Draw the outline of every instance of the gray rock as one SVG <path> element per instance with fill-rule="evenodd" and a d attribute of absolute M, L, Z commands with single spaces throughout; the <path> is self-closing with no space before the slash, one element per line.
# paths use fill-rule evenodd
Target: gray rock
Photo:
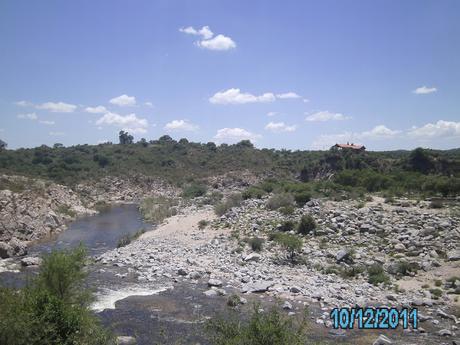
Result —
<path fill-rule="evenodd" d="M 192 272 L 189 275 L 190 278 L 193 279 L 197 279 L 201 278 L 201 274 L 198 272 L 194 272 L 196 271 Z"/>
<path fill-rule="evenodd" d="M 242 291 L 243 292 L 248 292 L 246 293 L 253 292 L 251 293 L 265 292 L 275 283 L 271 282 L 259 281 L 261 282 L 257 282 L 243 286 Z"/>
<path fill-rule="evenodd" d="M 119 345 L 133 345 L 137 344 L 136 338 L 135 338 L 131 336 L 118 336 L 116 339 L 116 344 Z"/>
<path fill-rule="evenodd" d="M 21 265 L 24 266 L 38 266 L 42 263 L 42 259 L 38 257 L 26 257 L 21 260 Z"/>
<path fill-rule="evenodd" d="M 337 262 L 346 261 L 349 257 L 349 253 L 346 249 L 342 249 L 338 251 L 336 255 L 336 260 Z"/>
<path fill-rule="evenodd" d="M 3 259 L 13 256 L 13 249 L 9 244 L 2 242 L 0 242 L 0 258 Z"/>
<path fill-rule="evenodd" d="M 300 293 L 301 291 L 300 287 L 295 286 L 291 286 L 293 287 L 290 287 L 290 292 L 295 293 Z"/>
<path fill-rule="evenodd" d="M 453 334 L 450 330 L 446 329 L 442 329 L 438 331 L 437 334 L 441 336 L 452 336 Z"/>
<path fill-rule="evenodd" d="M 257 262 L 261 259 L 261 255 L 256 253 L 252 253 L 244 257 L 244 261 L 249 262 L 249 261 L 253 261 Z"/>
<path fill-rule="evenodd" d="M 218 295 L 218 292 L 214 289 L 210 289 L 204 292 L 204 294 L 208 297 L 213 297 Z"/>
<path fill-rule="evenodd" d="M 183 276 L 185 276 L 189 273 L 183 268 L 179 268 L 177 272 L 178 275 Z"/>
<path fill-rule="evenodd" d="M 373 345 L 384 345 L 393 344 L 393 341 L 387 337 L 383 335 L 379 335 L 379 336 L 373 343 Z"/>
<path fill-rule="evenodd" d="M 447 255 L 448 260 L 451 261 L 459 261 L 460 259 L 460 250 L 456 249 L 458 250 L 453 250 L 448 252 Z"/>
<path fill-rule="evenodd" d="M 291 310 L 293 309 L 292 305 L 289 301 L 285 301 L 282 306 L 283 309 L 287 310 Z"/>
<path fill-rule="evenodd" d="M 221 280 L 215 279 L 209 279 L 208 282 L 208 286 L 213 287 L 221 287 L 223 283 L 222 282 Z"/>

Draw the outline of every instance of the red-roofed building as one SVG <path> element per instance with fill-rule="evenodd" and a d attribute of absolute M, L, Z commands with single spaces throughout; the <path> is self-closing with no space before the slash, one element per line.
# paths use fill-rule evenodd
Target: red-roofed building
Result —
<path fill-rule="evenodd" d="M 332 148 L 333 149 L 344 150 L 351 149 L 349 150 L 363 151 L 366 149 L 364 145 L 358 145 L 351 143 L 344 144 L 340 144 L 336 143 Z"/>

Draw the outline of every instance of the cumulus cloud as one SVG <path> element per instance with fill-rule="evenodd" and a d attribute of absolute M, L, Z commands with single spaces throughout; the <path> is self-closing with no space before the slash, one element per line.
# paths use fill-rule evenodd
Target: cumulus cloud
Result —
<path fill-rule="evenodd" d="M 39 121 L 41 124 L 50 125 L 54 125 L 55 123 L 54 121 L 48 120 L 41 120 Z"/>
<path fill-rule="evenodd" d="M 229 90 L 223 91 L 218 92 L 211 97 L 209 101 L 214 104 L 235 104 L 258 103 L 264 103 L 271 102 L 275 101 L 275 95 L 272 93 L 265 93 L 259 96 L 248 93 L 242 93 L 239 88 L 230 88 Z"/>
<path fill-rule="evenodd" d="M 132 134 L 139 133 L 147 133 L 148 123 L 147 119 L 137 117 L 134 113 L 123 116 L 112 112 L 108 112 L 96 121 L 96 126 L 106 125 L 110 125 L 118 127 Z"/>
<path fill-rule="evenodd" d="M 276 133 L 283 132 L 292 132 L 296 130 L 298 126 L 294 125 L 290 126 L 287 125 L 283 122 L 269 122 L 265 127 L 265 129 Z"/>
<path fill-rule="evenodd" d="M 269 112 L 268 111 L 267 116 L 271 117 L 276 115 L 279 113 L 277 112 Z"/>
<path fill-rule="evenodd" d="M 351 117 L 343 115 L 344 114 L 338 113 L 334 113 L 327 111 L 321 111 L 310 115 L 305 118 L 306 121 L 313 122 L 337 121 L 352 119 L 351 118 Z"/>
<path fill-rule="evenodd" d="M 433 93 L 437 91 L 437 88 L 435 87 L 431 87 L 421 86 L 423 87 L 419 87 L 412 91 L 413 93 L 418 94 L 428 94 Z"/>
<path fill-rule="evenodd" d="M 95 107 L 86 107 L 85 110 L 86 112 L 96 114 L 101 114 L 108 112 L 106 108 L 103 106 L 97 106 Z"/>
<path fill-rule="evenodd" d="M 166 130 L 175 131 L 175 130 L 182 131 L 194 131 L 196 130 L 200 127 L 196 125 L 187 121 L 188 120 L 173 120 L 165 125 L 164 129 Z"/>
<path fill-rule="evenodd" d="M 77 106 L 75 105 L 62 102 L 48 102 L 37 105 L 36 106 L 37 109 L 47 110 L 51 112 L 66 113 L 70 113 L 74 112 L 77 108 Z"/>
<path fill-rule="evenodd" d="M 143 104 L 147 107 L 152 108 L 153 106 L 152 102 L 146 102 Z"/>
<path fill-rule="evenodd" d="M 390 138 L 396 135 L 401 133 L 401 131 L 397 130 L 392 130 L 383 125 L 378 125 L 369 131 L 365 131 L 361 133 L 357 134 L 359 138 Z"/>
<path fill-rule="evenodd" d="M 20 119 L 37 120 L 38 118 L 36 114 L 37 113 L 29 113 L 25 114 L 19 114 L 16 116 Z"/>
<path fill-rule="evenodd" d="M 213 38 L 205 40 L 201 40 L 194 43 L 201 48 L 212 50 L 221 51 L 229 50 L 235 48 L 236 48 L 236 44 L 230 37 L 219 34 Z"/>
<path fill-rule="evenodd" d="M 212 38 L 214 34 L 213 33 L 209 27 L 210 26 L 204 26 L 200 29 L 196 29 L 191 26 L 184 28 L 180 28 L 179 31 L 187 34 L 203 36 L 201 37 L 206 40 Z"/>
<path fill-rule="evenodd" d="M 415 127 L 411 128 L 407 133 L 412 137 L 421 139 L 428 138 L 451 137 L 460 137 L 460 122 L 457 122 L 440 120 L 435 123 L 429 123 L 419 128 Z"/>
<path fill-rule="evenodd" d="M 289 92 L 285 93 L 277 94 L 276 97 L 280 99 L 294 99 L 301 98 L 301 96 L 294 92 Z"/>
<path fill-rule="evenodd" d="M 236 48 L 236 43 L 229 37 L 219 33 L 216 37 L 208 26 L 204 26 L 200 29 L 196 29 L 191 26 L 184 28 L 180 28 L 179 31 L 188 34 L 197 36 L 201 36 L 202 39 L 195 42 L 195 45 L 202 48 L 211 50 L 222 51 L 228 50 Z"/>
<path fill-rule="evenodd" d="M 222 142 L 231 143 L 238 142 L 242 140 L 249 140 L 255 143 L 261 136 L 261 135 L 253 133 L 244 129 L 240 128 L 223 128 L 219 129 L 214 137 L 218 142 Z"/>
<path fill-rule="evenodd" d="M 135 106 L 136 104 L 136 100 L 134 96 L 129 96 L 125 94 L 122 95 L 114 98 L 113 97 L 110 101 L 109 99 L 109 103 L 122 107 L 129 106 Z"/>

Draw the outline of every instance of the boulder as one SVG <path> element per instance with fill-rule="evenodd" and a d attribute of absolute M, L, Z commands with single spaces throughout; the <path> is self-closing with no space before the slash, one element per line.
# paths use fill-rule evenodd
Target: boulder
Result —
<path fill-rule="evenodd" d="M 221 287 L 223 283 L 222 282 L 221 280 L 215 279 L 209 279 L 208 282 L 208 286 L 213 287 Z"/>
<path fill-rule="evenodd" d="M 2 242 L 0 242 L 0 258 L 3 259 L 13 256 L 13 249 L 9 244 Z"/>
<path fill-rule="evenodd" d="M 26 267 L 29 266 L 38 266 L 42 263 L 42 259 L 38 257 L 26 257 L 21 260 L 21 265 Z"/>
<path fill-rule="evenodd" d="M 255 282 L 251 284 L 244 285 L 241 291 L 245 293 L 256 293 L 265 292 L 275 283 L 271 282 L 259 281 L 260 282 Z"/>
<path fill-rule="evenodd" d="M 453 250 L 448 252 L 447 255 L 448 260 L 451 261 L 459 261 L 460 259 L 460 250 L 456 249 L 458 250 Z"/>
<path fill-rule="evenodd" d="M 136 338 L 135 338 L 131 336 L 118 336 L 116 339 L 116 344 L 119 345 L 133 345 L 137 344 Z"/>
<path fill-rule="evenodd" d="M 243 260 L 247 262 L 252 261 L 258 262 L 261 258 L 261 255 L 256 253 L 252 253 L 250 254 L 246 256 L 245 256 Z"/>

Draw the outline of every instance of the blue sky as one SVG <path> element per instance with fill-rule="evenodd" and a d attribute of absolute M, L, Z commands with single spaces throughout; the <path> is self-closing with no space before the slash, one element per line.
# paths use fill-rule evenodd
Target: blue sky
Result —
<path fill-rule="evenodd" d="M 30 147 L 58 142 L 68 145 L 109 141 L 117 142 L 118 130 L 127 129 L 137 138 L 155 139 L 164 134 L 201 142 L 231 143 L 249 138 L 259 147 L 298 149 L 325 149 L 337 142 L 364 143 L 370 150 L 409 149 L 419 146 L 446 149 L 460 146 L 460 2 L 439 0 L 427 1 L 239 1 L 121 1 L 117 0 L 47 1 L 4 0 L 0 4 L 0 136 L 11 148 Z"/>

